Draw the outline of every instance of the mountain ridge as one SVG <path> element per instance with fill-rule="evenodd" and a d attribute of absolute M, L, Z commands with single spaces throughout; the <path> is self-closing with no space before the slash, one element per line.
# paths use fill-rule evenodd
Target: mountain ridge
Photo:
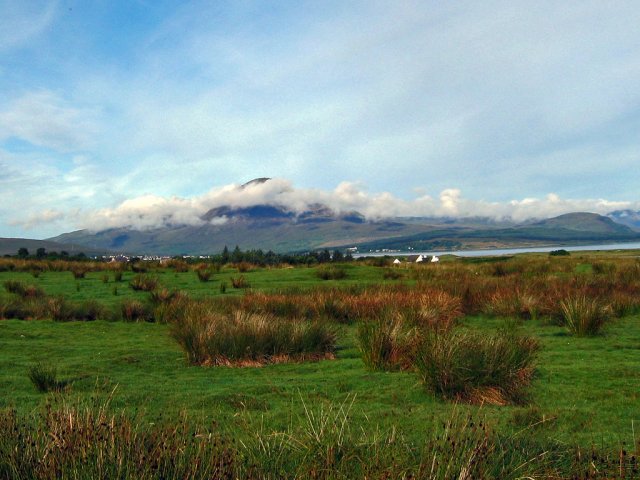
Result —
<path fill-rule="evenodd" d="M 83 230 L 63 234 L 47 240 L 129 253 L 168 254 L 207 254 L 219 252 L 224 246 L 238 245 L 243 249 L 260 249 L 281 252 L 303 251 L 324 248 L 360 247 L 364 249 L 404 249 L 411 248 L 434 249 L 456 249 L 489 246 L 513 246 L 555 244 L 559 245 L 611 241 L 640 241 L 640 233 L 605 216 L 587 212 L 576 212 L 522 224 L 482 221 L 476 218 L 466 223 L 459 219 L 455 222 L 444 220 L 440 223 L 423 223 L 417 216 L 408 221 L 397 218 L 368 221 L 358 212 L 339 213 L 317 203 L 299 214 L 281 206 L 259 204 L 245 207 L 222 206 L 211 209 L 202 216 L 204 224 L 197 226 L 184 225 L 141 230 L 126 228 L 113 228 L 93 233 Z M 208 223 L 215 219 L 224 219 L 218 223 Z"/>

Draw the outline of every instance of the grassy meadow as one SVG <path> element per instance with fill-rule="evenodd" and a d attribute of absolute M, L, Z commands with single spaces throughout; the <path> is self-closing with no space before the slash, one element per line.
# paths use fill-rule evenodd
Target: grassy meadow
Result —
<path fill-rule="evenodd" d="M 445 256 L 439 264 L 393 266 L 366 261 L 326 266 L 261 268 L 250 265 L 147 265 L 143 270 L 86 262 L 78 274 L 73 263 L 0 259 L 0 478 L 639 478 L 637 459 L 640 447 L 640 267 L 637 253 L 580 253 L 565 257 L 532 254 L 510 257 L 463 259 Z M 54 378 L 48 387 L 38 388 L 32 378 L 45 370 Z"/>

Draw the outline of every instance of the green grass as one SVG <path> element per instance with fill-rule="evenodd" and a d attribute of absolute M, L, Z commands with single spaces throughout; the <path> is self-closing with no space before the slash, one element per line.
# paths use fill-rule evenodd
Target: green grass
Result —
<path fill-rule="evenodd" d="M 70 398 L 88 398 L 97 391 L 107 392 L 117 387 L 113 407 L 145 412 L 150 418 L 171 417 L 186 411 L 197 418 L 206 418 L 231 426 L 240 421 L 262 421 L 271 429 L 285 428 L 293 416 L 302 414 L 301 396 L 311 402 L 341 401 L 348 394 L 356 395 L 355 408 L 382 426 L 396 425 L 414 440 L 451 413 L 451 405 L 425 392 L 412 372 L 381 373 L 368 371 L 360 358 L 354 336 L 356 327 L 344 327 L 335 360 L 311 363 L 270 365 L 259 368 L 205 368 L 188 366 L 183 353 L 169 335 L 167 326 L 147 323 L 131 324 L 120 322 L 78 322 L 18 321 L 0 321 L 0 356 L 1 386 L 0 407 L 12 407 L 27 413 L 42 406 L 45 398 L 36 392 L 28 377 L 29 366 L 44 359 L 56 363 L 60 376 L 73 382 L 66 395 Z M 540 339 L 542 347 L 531 393 L 534 405 L 552 420 L 535 432 L 569 444 L 616 446 L 631 439 L 632 421 L 638 422 L 638 383 L 640 379 L 640 323 L 637 316 L 616 321 L 602 338 L 581 338 L 567 335 L 563 328 L 543 326 L 535 322 L 527 322 L 522 329 Z M 486 417 L 507 431 L 523 428 L 512 420 L 527 407 L 495 407 L 459 406 Z M 466 328 L 486 330 L 499 327 L 500 322 L 483 318 L 467 320 Z M 239 393 L 251 401 L 238 401 Z"/>
<path fill-rule="evenodd" d="M 329 409 L 349 399 L 352 430 L 396 432 L 405 440 L 419 445 L 451 417 L 453 411 L 483 419 L 502 436 L 522 435 L 538 445 L 580 446 L 587 451 L 592 445 L 610 451 L 633 442 L 633 429 L 640 421 L 640 315 L 610 319 L 601 336 L 585 337 L 570 335 L 564 327 L 537 317 L 517 323 L 522 334 L 534 337 L 540 345 L 527 404 L 502 406 L 454 405 L 425 390 L 414 371 L 370 371 L 363 362 L 357 340 L 357 322 L 338 325 L 336 359 L 305 363 L 264 365 L 258 368 L 242 368 L 190 366 L 176 341 L 170 337 L 170 325 L 142 322 L 71 322 L 0 320 L 0 409 L 12 408 L 25 418 L 43 410 L 47 402 L 86 402 L 115 393 L 110 405 L 151 424 L 173 421 L 185 412 L 196 422 L 215 426 L 224 432 L 281 432 L 304 427 L 308 406 Z M 318 288 L 360 289 L 378 285 L 420 285 L 419 290 L 431 298 L 430 281 L 444 287 L 460 280 L 489 278 L 488 288 L 543 275 L 545 283 L 552 275 L 582 285 L 583 280 L 609 282 L 622 267 L 593 270 L 591 257 L 553 259 L 548 267 L 546 255 L 539 269 L 527 259 L 508 258 L 498 278 L 493 263 L 452 263 L 450 272 L 438 278 L 434 269 L 406 270 L 403 279 L 383 279 L 383 268 L 357 264 L 345 265 L 346 277 L 340 280 L 320 280 L 315 268 L 253 269 L 243 273 L 253 290 L 272 292 L 292 290 L 300 294 Z M 84 278 L 76 280 L 70 272 L 42 271 L 38 277 L 22 272 L 0 272 L 0 283 L 12 279 L 41 289 L 50 297 L 62 297 L 71 302 L 93 301 L 116 310 L 125 300 L 149 303 L 151 295 L 128 287 L 135 273 L 127 271 L 120 282 L 115 282 L 113 272 L 88 272 Z M 158 304 L 163 295 L 182 290 L 195 299 L 242 296 L 245 290 L 232 288 L 230 279 L 240 274 L 236 268 L 224 268 L 207 282 L 201 282 L 193 271 L 177 272 L 167 269 L 149 271 L 167 291 L 156 293 Z M 40 362 L 57 367 L 57 377 L 66 383 L 62 392 L 39 393 L 29 379 L 29 368 Z M 487 334 L 503 329 L 505 319 L 478 315 L 462 318 L 456 330 Z M 0 299 L 16 298 L 2 288 Z M 633 268 L 626 274 L 635 282 Z M 220 293 L 223 281 L 227 286 L 226 293 Z"/>

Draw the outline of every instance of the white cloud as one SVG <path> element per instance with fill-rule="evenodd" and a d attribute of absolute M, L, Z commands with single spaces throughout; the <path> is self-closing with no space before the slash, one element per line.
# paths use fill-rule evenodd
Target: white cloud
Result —
<path fill-rule="evenodd" d="M 80 109 L 64 103 L 57 95 L 47 91 L 39 91 L 25 94 L 14 100 L 4 109 L 0 111 L 0 142 L 14 137 L 40 147 L 45 147 L 61 152 L 67 152 L 82 149 L 89 146 L 91 137 L 96 132 L 95 113 L 87 109 Z"/>
<path fill-rule="evenodd" d="M 358 211 L 371 221 L 392 217 L 451 217 L 455 218 L 486 217 L 498 220 L 510 219 L 516 221 L 538 218 L 546 218 L 576 211 L 586 211 L 603 214 L 620 209 L 640 209 L 640 202 L 611 201 L 603 199 L 563 199 L 552 193 L 543 198 L 528 198 L 503 202 L 490 202 L 466 199 L 459 189 L 447 189 L 441 192 L 437 201 L 426 194 L 410 200 L 401 199 L 387 192 L 369 193 L 362 184 L 342 182 L 332 191 L 296 188 L 286 179 L 273 179 L 264 183 L 256 183 L 243 186 L 235 184 L 214 188 L 202 195 L 189 198 L 146 195 L 126 200 L 115 207 L 77 213 L 78 228 L 101 230 L 109 228 L 126 227 L 142 230 L 172 225 L 204 225 L 203 215 L 211 209 L 222 206 L 243 207 L 258 205 L 274 205 L 296 213 L 301 213 L 318 203 L 328 206 L 338 213 Z M 56 210 L 34 217 L 45 223 L 48 215 L 57 222 L 62 217 Z M 216 225 L 225 223 L 228 219 L 224 217 L 216 217 L 210 223 Z"/>

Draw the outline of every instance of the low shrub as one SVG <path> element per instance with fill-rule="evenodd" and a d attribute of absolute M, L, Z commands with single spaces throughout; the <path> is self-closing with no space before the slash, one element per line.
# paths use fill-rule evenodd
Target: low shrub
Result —
<path fill-rule="evenodd" d="M 331 357 L 335 349 L 336 331 L 326 323 L 278 319 L 272 316 L 237 312 L 227 315 L 213 311 L 210 306 L 191 302 L 184 310 L 183 315 L 171 324 L 171 335 L 185 351 L 189 363 L 197 365 L 223 365 L 252 366 L 269 363 L 311 360 Z"/>
<path fill-rule="evenodd" d="M 510 331 L 503 331 L 493 334 L 473 332 L 438 331 L 434 330 L 425 333 L 416 354 L 415 363 L 420 379 L 427 389 L 437 395 L 450 400 L 501 405 L 512 403 L 523 403 L 527 397 L 527 391 L 534 369 L 534 362 L 539 346 L 537 341 L 531 337 L 522 336 Z"/>
<path fill-rule="evenodd" d="M 321 265 L 316 271 L 316 276 L 321 279 L 326 280 L 338 280 L 346 278 L 347 274 L 346 270 L 342 267 L 334 265 Z"/>
<path fill-rule="evenodd" d="M 404 277 L 403 273 L 398 270 L 399 269 L 391 268 L 385 268 L 383 271 L 383 279 L 387 279 L 394 280 L 399 279 Z"/>
<path fill-rule="evenodd" d="M 108 311 L 104 305 L 94 299 L 90 299 L 79 303 L 75 306 L 74 317 L 75 320 L 88 321 L 107 319 L 108 315 Z"/>
<path fill-rule="evenodd" d="M 580 336 L 591 336 L 599 334 L 602 328 L 611 316 L 612 312 L 610 305 L 606 305 L 596 298 L 588 298 L 584 295 L 567 298 L 560 303 L 564 324 L 569 331 L 574 334 Z"/>

